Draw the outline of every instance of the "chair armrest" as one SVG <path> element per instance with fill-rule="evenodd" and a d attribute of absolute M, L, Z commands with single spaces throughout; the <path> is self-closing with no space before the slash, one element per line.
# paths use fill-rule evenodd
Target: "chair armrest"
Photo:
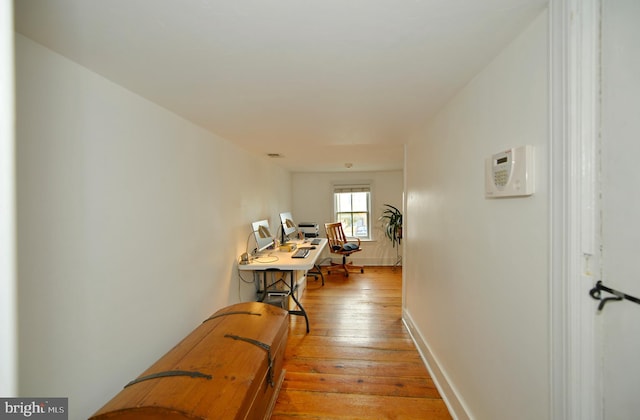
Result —
<path fill-rule="evenodd" d="M 352 242 L 357 242 L 358 248 L 360 248 L 361 240 L 357 237 L 347 237 L 347 242 L 354 243 Z"/>

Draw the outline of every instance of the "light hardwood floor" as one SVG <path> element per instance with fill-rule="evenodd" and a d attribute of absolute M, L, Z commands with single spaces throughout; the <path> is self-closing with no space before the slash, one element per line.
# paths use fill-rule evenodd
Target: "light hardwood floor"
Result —
<path fill-rule="evenodd" d="M 286 376 L 272 414 L 271 420 L 300 419 L 451 419 L 401 319 L 401 268 L 381 267 L 366 267 L 364 274 L 354 273 L 347 277 L 335 272 L 325 278 L 325 286 L 318 280 L 308 279 L 308 286 L 301 301 L 310 318 L 310 332 L 306 334 L 304 318 L 292 315 L 284 365 Z"/>

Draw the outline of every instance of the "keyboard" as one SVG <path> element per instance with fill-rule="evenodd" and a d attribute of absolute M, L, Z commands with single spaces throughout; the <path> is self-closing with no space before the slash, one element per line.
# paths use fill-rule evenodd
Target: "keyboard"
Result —
<path fill-rule="evenodd" d="M 305 258 L 309 255 L 310 251 L 310 249 L 308 248 L 299 248 L 293 253 L 292 258 Z"/>
<path fill-rule="evenodd" d="M 319 238 L 315 238 L 317 239 L 313 239 L 311 242 L 312 245 L 319 245 L 321 241 L 320 240 Z"/>

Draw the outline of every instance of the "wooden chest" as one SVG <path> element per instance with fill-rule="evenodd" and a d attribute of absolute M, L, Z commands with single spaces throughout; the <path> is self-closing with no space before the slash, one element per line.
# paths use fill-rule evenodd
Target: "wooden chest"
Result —
<path fill-rule="evenodd" d="M 261 419 L 269 418 L 284 376 L 282 367 L 288 332 L 288 312 L 275 306 L 257 302 L 250 302 L 229 306 L 215 313 L 136 379 L 128 383 L 123 390 L 91 417 L 91 419 Z"/>

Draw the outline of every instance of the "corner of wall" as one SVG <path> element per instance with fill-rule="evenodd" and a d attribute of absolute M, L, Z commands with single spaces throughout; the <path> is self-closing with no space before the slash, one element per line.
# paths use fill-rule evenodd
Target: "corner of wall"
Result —
<path fill-rule="evenodd" d="M 413 321 L 409 312 L 404 307 L 402 320 L 408 331 L 427 369 L 450 413 L 455 420 L 469 420 L 471 417 L 468 410 L 455 387 L 451 382 L 447 374 L 440 366 L 438 361 L 424 337 L 417 328 Z"/>

